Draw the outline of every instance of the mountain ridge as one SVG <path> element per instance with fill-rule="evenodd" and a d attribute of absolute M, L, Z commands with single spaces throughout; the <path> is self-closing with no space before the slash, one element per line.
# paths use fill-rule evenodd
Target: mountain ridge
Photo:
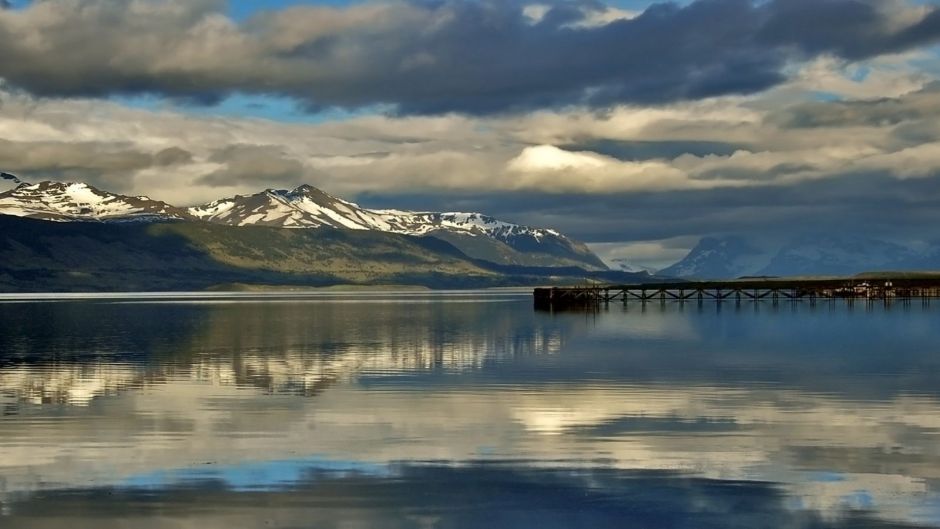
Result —
<path fill-rule="evenodd" d="M 0 194 L 0 214 L 61 222 L 92 221 L 110 222 L 167 220 L 204 222 L 232 226 L 263 226 L 296 229 L 314 229 L 329 228 L 435 237 L 447 241 L 472 258 L 512 266 L 578 266 L 590 271 L 605 271 L 608 267 L 587 246 L 552 229 L 531 227 L 505 222 L 481 213 L 408 211 L 391 209 L 367 209 L 308 185 L 302 185 L 292 190 L 267 189 L 258 193 L 224 198 L 206 204 L 182 208 L 143 196 L 133 197 L 107 192 L 81 182 L 45 182 L 30 184 L 10 175 L 8 181 L 19 184 Z"/>
<path fill-rule="evenodd" d="M 160 221 L 156 222 L 55 222 L 0 214 L 0 292 L 81 292 L 206 290 L 237 284 L 277 287 L 323 287 L 337 285 L 389 285 L 440 288 L 474 288 L 572 283 L 601 278 L 611 282 L 632 282 L 636 276 L 617 272 L 589 272 L 577 267 L 529 267 L 497 264 L 470 258 L 448 242 L 432 237 L 419 237 L 368 230 L 345 230 L 330 228 L 315 230 L 288 230 L 266 226 L 237 227 L 203 222 Z"/>

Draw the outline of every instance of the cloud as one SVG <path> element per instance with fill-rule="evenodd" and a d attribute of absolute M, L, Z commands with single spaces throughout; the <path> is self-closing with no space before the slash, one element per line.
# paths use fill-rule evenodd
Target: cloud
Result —
<path fill-rule="evenodd" d="M 890 97 L 835 101 L 775 100 L 779 93 L 746 98 L 733 96 L 650 107 L 623 104 L 600 112 L 589 108 L 542 110 L 514 116 L 475 116 L 451 114 L 432 116 L 371 115 L 331 122 L 300 124 L 137 109 L 99 100 L 44 99 L 2 89 L 0 167 L 27 179 L 82 179 L 107 189 L 151 197 L 182 206 L 203 203 L 228 195 L 253 193 L 268 187 L 285 188 L 306 182 L 369 207 L 429 210 L 483 211 L 509 221 L 554 228 L 588 243 L 607 243 L 605 254 L 630 255 L 615 248 L 645 241 L 680 240 L 690 244 L 703 235 L 730 233 L 761 237 L 782 237 L 823 227 L 835 234 L 862 233 L 899 241 L 936 239 L 930 228 L 940 222 L 940 114 L 936 85 Z M 675 249 L 662 249 L 662 261 L 675 255 Z M 655 263 L 661 259 L 647 252 L 642 259 Z"/>
<path fill-rule="evenodd" d="M 892 126 L 907 121 L 927 119 L 934 120 L 940 113 L 940 82 L 933 82 L 922 89 L 896 98 L 885 97 L 865 100 L 804 103 L 771 113 L 768 117 L 768 122 L 784 127 L 799 128 L 879 126 Z"/>
<path fill-rule="evenodd" d="M 299 161 L 288 156 L 280 147 L 268 145 L 232 145 L 216 152 L 209 157 L 210 161 L 224 166 L 198 179 L 196 183 L 217 187 L 234 187 L 249 183 L 256 186 L 296 185 L 304 182 L 304 178 L 310 174 Z"/>
<path fill-rule="evenodd" d="M 51 178 L 61 180 L 79 180 L 110 187 L 115 190 L 127 190 L 133 186 L 132 178 L 136 171 L 152 166 L 155 158 L 150 154 L 139 150 L 132 145 L 125 143 L 115 144 L 99 142 L 57 142 L 51 141 L 19 142 L 0 139 L 0 166 L 6 170 L 21 174 L 28 180 Z"/>
<path fill-rule="evenodd" d="M 593 192 L 611 191 L 676 189 L 734 185 L 727 181 L 694 181 L 684 172 L 661 160 L 636 162 L 632 161 L 622 161 L 594 153 L 567 151 L 551 145 L 525 147 L 520 154 L 508 162 L 506 169 L 511 176 L 512 186 L 518 188 L 538 189 L 551 192 L 586 190 Z M 746 185 L 746 181 L 739 184 Z"/>
<path fill-rule="evenodd" d="M 169 147 L 158 152 L 153 159 L 155 165 L 160 166 L 171 166 L 185 164 L 189 163 L 193 161 L 193 154 L 179 147 Z"/>
<path fill-rule="evenodd" d="M 787 81 L 789 64 L 822 56 L 858 60 L 918 48 L 940 39 L 940 11 L 914 7 L 900 1 L 850 0 L 698 0 L 688 5 L 656 4 L 639 15 L 600 5 L 547 2 L 537 11 L 516 2 L 448 0 L 440 2 L 376 2 L 341 8 L 300 6 L 265 12 L 240 25 L 223 14 L 224 2 L 216 0 L 160 1 L 61 0 L 34 3 L 23 9 L 0 12 L 0 78 L 38 95 L 103 97 L 118 94 L 152 94 L 202 103 L 214 103 L 233 93 L 272 94 L 293 98 L 309 109 L 331 107 L 358 108 L 387 103 L 399 112 L 425 114 L 454 112 L 484 114 L 573 105 L 604 107 L 621 103 L 657 103 L 759 92 Z"/>
<path fill-rule="evenodd" d="M 566 151 L 550 145 L 540 145 L 542 146 L 527 147 L 515 158 L 509 164 L 509 169 L 522 172 L 538 171 L 543 170 L 555 171 L 559 170 L 600 169 L 612 161 L 594 153 Z"/>
<path fill-rule="evenodd" d="M 592 250 L 614 269 L 618 267 L 617 261 L 621 260 L 632 266 L 648 267 L 653 270 L 663 269 L 685 257 L 688 253 L 690 248 L 696 244 L 698 239 L 681 237 L 680 238 L 655 241 L 648 241 L 617 243 L 597 243 L 589 245 Z"/>

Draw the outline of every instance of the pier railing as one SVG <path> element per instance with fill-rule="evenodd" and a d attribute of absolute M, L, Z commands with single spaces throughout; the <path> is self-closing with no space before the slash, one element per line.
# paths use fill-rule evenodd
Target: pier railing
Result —
<path fill-rule="evenodd" d="M 782 301 L 807 301 L 813 303 L 821 299 L 869 300 L 916 299 L 928 300 L 940 296 L 940 277 L 927 279 L 917 278 L 874 279 L 774 279 L 634 284 L 630 285 L 619 285 L 536 288 L 534 292 L 535 308 L 541 310 L 558 310 L 589 307 L 616 302 L 627 303 L 710 301 L 769 301 L 776 304 Z"/>

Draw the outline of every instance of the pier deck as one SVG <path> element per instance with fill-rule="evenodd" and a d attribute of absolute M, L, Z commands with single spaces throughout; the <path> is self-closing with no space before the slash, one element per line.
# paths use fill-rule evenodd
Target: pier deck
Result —
<path fill-rule="evenodd" d="M 871 300 L 911 299 L 918 298 L 926 300 L 940 296 L 940 276 L 928 278 L 888 278 L 869 279 L 859 278 L 837 279 L 748 279 L 725 281 L 679 282 L 597 286 L 536 288 L 534 292 L 534 307 L 539 310 L 559 310 L 590 307 L 613 302 L 698 301 L 766 301 L 777 302 L 782 300 L 815 302 L 820 299 Z"/>

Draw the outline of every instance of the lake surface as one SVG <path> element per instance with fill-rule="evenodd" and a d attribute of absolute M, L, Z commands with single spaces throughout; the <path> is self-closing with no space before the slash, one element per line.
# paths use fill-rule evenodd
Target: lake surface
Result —
<path fill-rule="evenodd" d="M 537 313 L 528 292 L 491 291 L 452 293 L 369 293 L 282 295 L 143 295 L 38 300 L 8 295 L 0 305 L 0 527 L 197 528 L 279 527 L 538 528 L 574 527 L 725 528 L 858 528 L 940 527 L 940 303 L 899 305 L 685 303 L 613 305 L 597 313 Z"/>

